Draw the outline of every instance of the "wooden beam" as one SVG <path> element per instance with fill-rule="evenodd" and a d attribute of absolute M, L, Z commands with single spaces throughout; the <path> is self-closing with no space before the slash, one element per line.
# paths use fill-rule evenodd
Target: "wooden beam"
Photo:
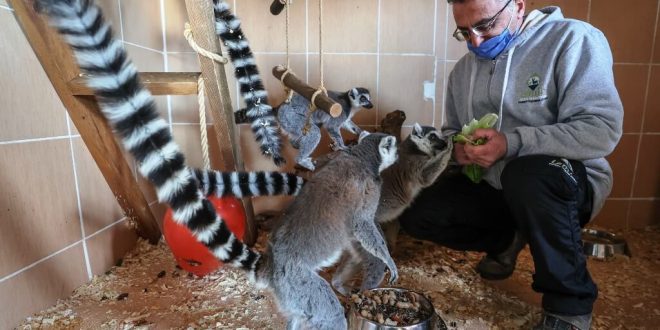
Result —
<path fill-rule="evenodd" d="M 153 95 L 197 95 L 199 72 L 139 72 L 140 79 Z M 68 82 L 68 86 L 72 93 L 77 96 L 89 95 L 93 95 L 93 91 L 86 85 L 86 76 L 80 76 L 74 78 Z"/>
<path fill-rule="evenodd" d="M 234 117 L 224 64 L 216 62 L 202 55 L 198 55 L 201 71 L 209 106 L 208 110 L 211 114 L 220 152 L 224 166 L 222 170 L 230 171 L 235 170 L 244 170 L 243 159 L 237 156 L 241 154 L 239 140 L 234 122 Z M 217 54 L 222 54 L 220 42 L 216 34 L 214 12 L 211 0 L 187 0 L 185 1 L 191 28 L 195 42 L 202 48 Z M 246 229 L 244 240 L 246 244 L 251 245 L 256 242 L 257 231 L 251 199 L 242 199 L 247 218 Z"/>
<path fill-rule="evenodd" d="M 161 235 L 158 224 L 152 213 L 146 200 L 136 181 L 131 168 L 126 161 L 109 125 L 100 111 L 94 97 L 74 96 L 69 87 L 68 82 L 78 76 L 79 71 L 78 66 L 73 59 L 70 49 L 48 25 L 46 21 L 33 10 L 33 0 L 8 0 L 9 4 L 14 10 L 14 14 L 42 66 L 65 107 L 70 117 L 125 214 L 136 224 L 138 234 L 153 243 L 157 243 Z"/>

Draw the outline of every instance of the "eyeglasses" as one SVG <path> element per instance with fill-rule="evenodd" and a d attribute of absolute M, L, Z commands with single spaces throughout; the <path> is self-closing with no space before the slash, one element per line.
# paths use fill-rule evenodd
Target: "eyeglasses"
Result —
<path fill-rule="evenodd" d="M 507 8 L 509 4 L 512 0 L 508 0 L 504 6 L 491 18 L 487 19 L 484 23 L 464 29 L 457 27 L 453 34 L 454 38 L 461 42 L 466 41 L 470 39 L 470 31 L 476 36 L 483 36 L 489 33 L 493 28 L 498 18 L 503 11 Z"/>

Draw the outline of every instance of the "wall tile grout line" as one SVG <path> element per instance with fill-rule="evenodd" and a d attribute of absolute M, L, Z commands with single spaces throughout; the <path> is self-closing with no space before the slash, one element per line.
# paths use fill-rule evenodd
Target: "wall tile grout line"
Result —
<path fill-rule="evenodd" d="M 119 17 L 120 23 L 120 36 L 123 43 L 124 40 L 124 36 L 123 21 L 121 9 L 121 0 L 117 0 L 118 10 Z"/>
<path fill-rule="evenodd" d="M 139 48 L 160 54 L 161 54 L 164 52 L 154 49 L 144 46 L 127 41 L 124 40 L 123 43 L 127 45 L 133 46 Z"/>
<path fill-rule="evenodd" d="M 305 81 L 308 85 L 309 81 L 309 0 L 305 0 L 305 72 L 306 70 L 305 77 Z"/>
<path fill-rule="evenodd" d="M 443 90 L 443 96 L 442 101 L 441 108 L 440 129 L 444 125 L 444 121 L 446 108 L 445 107 L 446 103 L 448 79 L 447 64 L 451 62 L 448 60 L 449 36 L 449 4 L 445 3 L 445 27 L 444 44 L 445 42 L 444 54 L 443 67 L 444 65 L 443 74 L 443 84 L 442 88 Z"/>
<path fill-rule="evenodd" d="M 647 82 L 646 87 L 642 111 L 642 114 L 640 126 L 640 132 L 644 131 L 645 122 L 648 105 L 648 101 L 651 82 L 652 71 L 651 64 L 653 60 L 653 52 L 656 46 L 656 41 L 658 26 L 658 21 L 660 18 L 660 1 L 657 1 L 656 6 L 656 15 L 654 27 L 655 27 L 651 45 L 651 53 L 648 62 Z M 629 197 L 633 199 L 638 176 L 639 162 L 640 160 L 641 146 L 643 142 L 643 134 L 640 134 L 637 145 L 636 156 L 633 170 L 633 174 Z M 629 203 L 627 207 L 626 218 L 626 230 L 630 230 L 630 224 L 629 224 L 632 211 L 632 203 Z"/>
<path fill-rule="evenodd" d="M 381 14 L 382 0 L 378 0 L 377 5 L 377 28 L 376 61 L 376 99 L 379 105 L 381 101 L 380 96 L 380 79 L 381 63 L 380 59 L 381 55 L 380 53 L 381 49 Z M 376 112 L 375 121 L 374 125 L 378 126 L 378 121 L 381 117 L 380 110 L 380 106 L 376 106 Z"/>
<path fill-rule="evenodd" d="M 93 233 L 85 237 L 85 240 L 88 240 L 96 236 L 110 228 L 127 220 L 129 219 L 125 216 L 120 219 L 115 221 L 114 222 L 107 225 Z"/>
<path fill-rule="evenodd" d="M 78 215 L 81 234 L 81 239 L 82 243 L 83 251 L 84 262 L 88 277 L 88 280 L 91 280 L 93 275 L 92 273 L 90 260 L 86 242 L 85 239 L 85 224 L 82 210 L 82 206 L 80 194 L 80 181 L 78 180 L 78 176 L 76 160 L 73 143 L 73 138 L 70 136 L 69 141 L 74 181 L 77 207 L 79 216 Z M 71 125 L 68 114 L 65 110 L 66 121 L 67 125 L 67 130 L 71 136 Z"/>
<path fill-rule="evenodd" d="M 16 140 L 0 141 L 0 146 L 3 145 L 9 145 L 16 144 L 29 143 L 47 141 L 56 140 L 67 139 L 73 137 L 77 137 L 80 135 L 62 135 L 60 136 L 45 137 L 39 138 L 24 139 Z"/>
<path fill-rule="evenodd" d="M 437 98 L 437 88 L 438 80 L 437 73 L 438 65 L 436 44 L 437 36 L 437 32 L 438 22 L 437 24 L 438 16 L 438 0 L 435 0 L 434 3 L 433 26 L 432 53 L 433 51 L 433 81 L 434 85 L 433 110 L 432 115 L 431 126 L 435 127 L 436 122 L 437 104 L 436 100 Z"/>
<path fill-rule="evenodd" d="M 29 265 L 22 268 L 4 277 L 0 278 L 0 284 L 16 276 L 21 274 L 51 258 L 52 258 L 81 243 L 82 240 L 79 240 L 53 253 L 38 260 Z"/>
<path fill-rule="evenodd" d="M 238 83 L 236 83 L 235 85 L 234 83 L 236 95 L 237 96 L 235 101 L 236 103 L 235 111 L 236 111 L 241 108 L 240 107 L 241 98 L 240 95 L 240 87 Z M 233 0 L 233 9 L 236 14 L 237 12 L 237 1 Z M 228 56 L 228 52 L 227 55 L 223 55 L 227 52 L 225 50 L 221 49 L 223 56 Z M 235 73 L 231 70 L 231 76 L 234 77 Z M 237 138 L 240 140 L 240 131 L 236 133 L 239 134 Z M 229 73 L 230 70 L 225 70 Z M 262 74 L 264 73 L 259 72 Z"/>
<path fill-rule="evenodd" d="M 162 38 L 163 48 L 161 52 L 163 58 L 163 62 L 164 72 L 169 72 L 169 68 L 167 46 L 166 21 L 165 9 L 165 5 L 164 0 L 159 0 L 160 13 L 160 17 Z M 170 132 L 172 132 L 172 124 L 173 120 L 172 115 L 172 99 L 171 95 L 166 95 L 166 100 Z"/>

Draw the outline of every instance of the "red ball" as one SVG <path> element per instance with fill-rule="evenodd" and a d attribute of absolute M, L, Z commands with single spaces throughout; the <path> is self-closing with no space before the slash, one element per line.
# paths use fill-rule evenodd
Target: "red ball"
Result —
<path fill-rule="evenodd" d="M 203 276 L 217 270 L 222 264 L 211 252 L 206 246 L 196 240 L 191 231 L 184 225 L 176 223 L 172 218 L 172 210 L 168 208 L 164 217 L 163 228 L 163 233 L 166 242 L 169 246 L 178 264 L 181 268 L 198 276 Z M 246 215 L 239 200 L 233 197 L 227 197 L 221 198 L 213 197 L 209 197 L 217 212 L 229 228 L 239 240 L 242 240 L 245 232 L 246 222 Z"/>

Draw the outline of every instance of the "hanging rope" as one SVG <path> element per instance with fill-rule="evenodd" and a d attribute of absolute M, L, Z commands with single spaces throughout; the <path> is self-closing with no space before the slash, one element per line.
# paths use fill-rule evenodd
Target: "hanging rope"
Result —
<path fill-rule="evenodd" d="M 227 58 L 215 53 L 209 51 L 200 47 L 194 40 L 191 28 L 188 22 L 186 22 L 184 28 L 184 36 L 188 42 L 191 47 L 198 53 L 221 64 L 227 64 L 229 60 Z"/>
<path fill-rule="evenodd" d="M 320 80 L 320 84 L 318 88 L 314 93 L 311 98 L 310 102 L 306 116 L 306 122 L 303 128 L 303 134 L 306 135 L 311 127 L 311 116 L 313 112 L 317 110 L 315 103 L 316 97 L 321 93 L 327 96 L 327 91 L 324 85 L 324 76 L 323 45 L 323 6 L 322 4 L 323 0 L 319 0 L 319 62 Z"/>
<path fill-rule="evenodd" d="M 284 78 L 290 71 L 290 54 L 289 37 L 290 15 L 289 9 L 290 5 L 290 0 L 285 0 L 286 21 L 285 26 L 286 50 L 286 70 L 282 76 L 280 80 L 284 87 L 285 93 L 287 94 L 286 103 L 290 103 L 293 96 L 293 90 L 285 85 L 284 84 Z"/>
<path fill-rule="evenodd" d="M 203 78 L 200 76 L 198 79 L 198 91 L 197 95 L 199 114 L 200 130 L 200 134 L 202 151 L 203 165 L 206 170 L 211 168 L 210 164 L 209 149 L 206 118 L 205 99 L 205 87 Z M 199 46 L 194 40 L 190 25 L 186 22 L 184 26 L 184 36 L 193 50 L 194 50 L 199 54 L 219 63 L 224 64 L 228 63 L 228 59 L 216 53 L 211 52 Z"/>
<path fill-rule="evenodd" d="M 199 114 L 200 132 L 202 152 L 202 157 L 203 161 L 204 169 L 211 169 L 210 163 L 208 142 L 207 131 L 206 114 L 205 105 L 205 94 L 204 81 L 201 75 L 198 79 L 198 96 L 197 98 L 199 106 Z"/>
<path fill-rule="evenodd" d="M 320 78 L 320 85 L 319 89 L 323 90 L 326 96 L 328 91 L 325 90 L 324 83 L 324 70 L 323 63 L 324 65 L 323 56 L 323 8 L 322 4 L 323 0 L 319 0 L 319 56 Z"/>

